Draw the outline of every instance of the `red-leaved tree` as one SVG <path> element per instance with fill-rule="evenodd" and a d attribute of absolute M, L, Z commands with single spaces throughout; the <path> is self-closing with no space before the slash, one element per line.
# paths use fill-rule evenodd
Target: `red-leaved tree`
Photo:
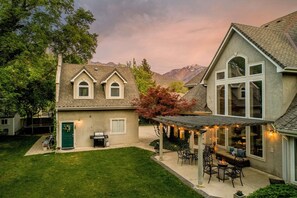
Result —
<path fill-rule="evenodd" d="M 181 98 L 179 94 L 172 92 L 170 92 L 168 88 L 160 87 L 162 86 L 156 86 L 158 87 L 153 87 L 148 90 L 146 94 L 141 94 L 139 99 L 134 99 L 133 104 L 137 107 L 136 112 L 141 116 L 152 121 L 154 123 L 152 119 L 158 116 L 172 116 L 177 115 L 183 112 L 191 110 L 192 107 L 196 104 L 196 100 L 193 100 L 189 101 L 185 99 Z M 159 134 L 159 130 L 157 127 L 156 133 Z"/>

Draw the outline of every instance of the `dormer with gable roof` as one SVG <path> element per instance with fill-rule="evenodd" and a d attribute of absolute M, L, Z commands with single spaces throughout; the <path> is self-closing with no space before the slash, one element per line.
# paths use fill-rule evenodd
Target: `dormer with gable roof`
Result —
<path fill-rule="evenodd" d="M 76 99 L 94 99 L 94 84 L 97 82 L 95 78 L 84 68 L 80 71 L 80 72 L 73 77 L 70 81 L 73 85 L 73 98 Z"/>
<path fill-rule="evenodd" d="M 105 95 L 106 99 L 124 99 L 125 95 L 125 84 L 127 84 L 127 82 L 125 78 L 116 70 L 118 69 L 115 69 L 103 79 L 101 83 L 104 87 Z"/>

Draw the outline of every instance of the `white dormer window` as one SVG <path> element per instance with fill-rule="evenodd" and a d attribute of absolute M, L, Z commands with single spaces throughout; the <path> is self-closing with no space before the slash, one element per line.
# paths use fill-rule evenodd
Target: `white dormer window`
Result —
<path fill-rule="evenodd" d="M 115 97 L 116 98 L 120 97 L 120 85 L 117 83 L 115 82 L 111 84 L 110 89 L 110 97 Z"/>
<path fill-rule="evenodd" d="M 79 97 L 89 97 L 89 84 L 87 82 L 83 81 L 81 82 L 80 82 L 78 87 L 79 91 Z"/>

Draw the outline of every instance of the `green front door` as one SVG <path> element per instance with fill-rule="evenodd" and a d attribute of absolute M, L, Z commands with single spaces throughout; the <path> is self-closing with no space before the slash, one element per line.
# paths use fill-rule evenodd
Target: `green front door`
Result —
<path fill-rule="evenodd" d="M 72 122 L 66 122 L 62 123 L 62 149 L 70 149 L 74 147 L 74 137 L 73 139 L 74 131 L 74 123 Z"/>

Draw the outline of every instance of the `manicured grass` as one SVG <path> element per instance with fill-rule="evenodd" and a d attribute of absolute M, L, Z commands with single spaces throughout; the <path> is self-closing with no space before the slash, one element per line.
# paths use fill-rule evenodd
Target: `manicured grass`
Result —
<path fill-rule="evenodd" d="M 150 159 L 151 152 L 135 148 L 129 148 L 73 153 L 40 155 L 24 157 L 23 155 L 39 137 L 26 137 L 0 138 L 0 197 L 82 197 L 184 197 L 202 197 L 175 177 L 169 173 L 160 166 Z"/>

